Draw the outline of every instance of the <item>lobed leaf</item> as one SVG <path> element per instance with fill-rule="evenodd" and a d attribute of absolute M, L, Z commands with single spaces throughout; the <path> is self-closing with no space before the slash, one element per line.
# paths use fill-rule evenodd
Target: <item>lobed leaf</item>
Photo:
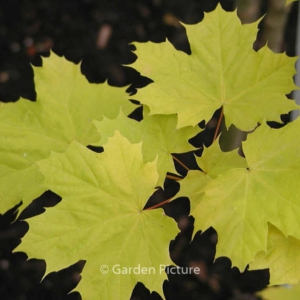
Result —
<path fill-rule="evenodd" d="M 42 175 L 36 169 L 35 162 L 47 157 L 51 151 L 61 152 L 67 149 L 70 143 L 74 140 L 86 145 L 98 143 L 100 137 L 91 120 L 96 119 L 100 120 L 103 116 L 116 117 L 121 107 L 125 113 L 131 112 L 135 106 L 126 99 L 125 88 L 118 88 L 112 87 L 107 84 L 90 84 L 80 72 L 80 67 L 52 53 L 50 57 L 43 59 L 43 67 L 34 67 L 34 77 L 37 95 L 37 102 L 21 99 L 15 103 L 0 103 L 0 165 L 1 169 L 0 174 L 1 179 L 0 188 L 0 210 L 7 210 L 22 200 L 25 206 L 44 191 Z M 18 187 L 12 189 L 12 181 Z"/>
<path fill-rule="evenodd" d="M 177 115 L 161 115 L 149 116 L 145 115 L 142 121 L 138 122 L 128 118 L 121 112 L 117 118 L 113 119 L 104 118 L 101 122 L 97 121 L 93 121 L 96 127 L 101 136 L 101 145 L 105 145 L 108 137 L 112 136 L 115 130 L 119 130 L 126 138 L 133 143 L 143 141 L 142 146 L 142 152 L 145 163 L 152 161 L 157 157 L 158 161 L 157 166 L 159 177 L 157 184 L 158 186 L 162 186 L 167 172 L 169 172 L 177 174 L 172 157 L 172 153 L 181 153 L 191 151 L 195 149 L 192 145 L 188 143 L 188 140 L 198 134 L 201 130 L 198 126 L 194 127 L 189 126 L 180 129 L 176 129 L 177 121 Z"/>
<path fill-rule="evenodd" d="M 77 288 L 84 299 L 96 300 L 101 299 L 129 299 L 132 290 L 137 281 L 142 281 L 150 290 L 162 291 L 162 283 L 166 276 L 159 265 L 166 265 L 171 263 L 168 249 L 170 240 L 174 238 L 178 232 L 175 221 L 165 216 L 160 209 L 156 210 L 143 211 L 144 206 L 154 190 L 158 177 L 155 160 L 144 165 L 141 152 L 141 144 L 132 144 L 117 132 L 106 144 L 104 153 L 98 154 L 94 153 L 78 143 L 74 141 L 64 154 L 52 153 L 50 157 L 37 163 L 46 179 L 46 186 L 63 198 L 62 202 L 45 213 L 28 220 L 30 229 L 23 239 L 17 250 L 26 252 L 30 258 L 36 257 L 45 259 L 47 264 L 47 273 L 63 268 L 80 260 L 88 260 L 82 273 L 82 279 Z M 115 264 L 128 269 L 140 266 L 152 270 L 152 274 L 113 274 L 112 269 Z M 108 274 L 102 274 L 100 268 L 104 265 L 109 268 Z"/>
<path fill-rule="evenodd" d="M 196 182 L 193 183 L 192 198 L 196 194 L 198 203 L 190 213 L 196 218 L 195 225 L 195 230 L 204 230 L 212 226 L 217 230 L 219 237 L 217 256 L 228 256 L 239 269 L 244 269 L 248 263 L 252 261 L 257 253 L 267 249 L 267 235 L 268 231 L 267 224 L 269 222 L 276 226 L 284 234 L 300 240 L 300 204 L 298 196 L 300 192 L 299 182 L 300 178 L 300 146 L 299 139 L 300 121 L 297 120 L 281 129 L 271 129 L 266 125 L 262 125 L 253 133 L 249 135 L 247 141 L 243 142 L 243 148 L 247 164 L 247 168 L 231 166 L 232 168 L 223 172 L 205 185 L 199 180 L 199 189 L 195 190 Z M 190 196 L 187 192 L 185 196 Z"/>
<path fill-rule="evenodd" d="M 206 14 L 203 21 L 194 25 L 185 25 L 191 49 L 191 55 L 178 51 L 168 42 L 158 44 L 152 43 L 135 43 L 138 59 L 132 66 L 138 70 L 144 76 L 151 78 L 154 82 L 138 91 L 137 100 L 150 107 L 151 114 L 178 114 L 178 128 L 190 125 L 194 126 L 202 120 L 208 121 L 216 110 L 223 106 L 226 126 L 233 124 L 238 128 L 244 131 L 251 131 L 264 120 L 280 121 L 280 115 L 299 108 L 293 101 L 288 101 L 286 97 L 292 90 L 297 89 L 292 78 L 295 73 L 295 65 L 297 58 L 292 58 L 282 54 L 275 54 L 266 46 L 256 52 L 252 46 L 257 34 L 257 23 L 242 25 L 235 12 L 225 12 L 220 5 L 214 11 Z"/>
<path fill-rule="evenodd" d="M 299 272 L 300 264 L 300 240 L 289 236 L 287 237 L 274 226 L 269 223 L 268 230 L 267 250 L 259 252 L 255 257 L 254 261 L 250 263 L 250 269 L 270 268 L 270 285 L 282 285 L 287 283 L 292 284 L 298 284 L 300 281 L 300 276 Z"/>
<path fill-rule="evenodd" d="M 226 152 L 222 152 L 219 145 L 218 140 L 216 140 L 209 148 L 205 148 L 201 157 L 196 157 L 197 164 L 201 169 L 201 171 L 195 170 L 190 170 L 187 175 L 180 183 L 180 190 L 177 196 L 188 196 L 190 200 L 191 204 L 191 211 L 198 205 L 200 200 L 204 193 L 204 188 L 208 182 L 215 178 L 220 174 L 232 168 L 246 168 L 246 162 L 244 158 L 238 155 L 237 151 Z"/>

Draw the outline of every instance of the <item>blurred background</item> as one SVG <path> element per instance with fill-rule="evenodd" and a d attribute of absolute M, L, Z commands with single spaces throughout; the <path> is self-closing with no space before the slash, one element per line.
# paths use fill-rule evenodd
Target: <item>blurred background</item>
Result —
<path fill-rule="evenodd" d="M 174 44 L 177 49 L 184 50 L 188 49 L 185 31 L 180 22 L 191 24 L 199 22 L 203 19 L 204 12 L 213 11 L 219 1 L 225 10 L 232 11 L 236 9 L 242 23 L 253 22 L 261 18 L 259 34 L 253 48 L 258 49 L 268 41 L 268 46 L 276 52 L 286 51 L 288 55 L 295 55 L 298 2 L 293 3 L 285 7 L 285 0 L 139 0 L 119 1 L 115 0 L 0 0 L 0 100 L 4 102 L 17 100 L 20 96 L 31 100 L 35 99 L 30 63 L 37 65 L 41 64 L 40 55 L 48 56 L 50 49 L 76 63 L 82 61 L 82 71 L 91 82 L 104 82 L 108 77 L 108 82 L 112 85 L 123 86 L 135 82 L 137 75 L 132 69 L 120 66 L 132 62 L 136 57 L 131 54 L 129 44 L 134 41 L 144 42 L 148 41 L 161 42 L 167 38 Z"/>

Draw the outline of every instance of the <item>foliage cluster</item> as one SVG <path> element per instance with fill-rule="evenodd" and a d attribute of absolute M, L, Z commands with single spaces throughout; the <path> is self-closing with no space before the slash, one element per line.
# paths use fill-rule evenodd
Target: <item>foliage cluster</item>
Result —
<path fill-rule="evenodd" d="M 241 272 L 249 265 L 252 270 L 270 268 L 270 285 L 300 282 L 298 267 L 300 244 L 300 217 L 299 192 L 300 167 L 299 119 L 279 129 L 270 128 L 268 121 L 280 121 L 280 115 L 300 108 L 287 95 L 297 88 L 293 82 L 296 58 L 274 53 L 266 46 L 256 52 L 251 48 L 257 33 L 257 23 L 242 25 L 234 12 L 225 12 L 219 5 L 214 12 L 206 14 L 201 24 L 185 25 L 192 55 L 175 50 L 170 42 L 135 44 L 138 60 L 131 66 L 153 82 L 138 91 L 136 95 L 127 96 L 126 88 L 111 87 L 107 84 L 90 84 L 81 73 L 79 67 L 52 53 L 49 58 L 44 58 L 42 67 L 34 68 L 37 102 L 30 102 L 22 98 L 17 103 L 0 104 L 0 136 L 1 158 L 0 207 L 3 212 L 22 201 L 24 208 L 45 191 L 51 190 L 63 198 L 59 204 L 43 213 L 28 220 L 30 228 L 16 251 L 25 251 L 30 258 L 45 258 L 47 265 L 46 273 L 62 269 L 80 260 L 87 260 L 82 273 L 82 279 L 76 289 L 84 299 L 127 299 L 136 283 L 143 282 L 147 288 L 162 294 L 162 283 L 167 278 L 165 272 L 158 272 L 160 266 L 173 264 L 169 256 L 169 243 L 179 232 L 176 222 L 159 208 L 166 202 L 172 202 L 173 198 L 145 209 L 147 202 L 157 187 L 162 187 L 166 178 L 180 182 L 180 190 L 176 197 L 189 197 L 191 214 L 195 219 L 195 232 L 213 227 L 218 232 L 217 257 L 227 256 Z M 218 108 L 227 129 L 234 127 L 247 133 L 247 138 L 238 149 L 227 152 L 221 150 L 217 136 L 219 125 L 212 146 L 204 149 L 201 157 L 195 156 L 196 168 L 182 177 L 175 168 L 174 161 L 187 168 L 175 155 L 198 150 L 189 141 L 204 130 L 198 124 L 203 120 L 207 123 Z M 139 265 L 157 270 L 155 277 L 148 274 L 132 274 L 123 277 L 113 272 L 104 275 L 100 268 L 104 265 L 111 270 L 116 263 L 126 267 Z M 142 105 L 143 117 L 140 122 L 126 117 Z M 104 151 L 96 154 L 89 147 L 103 147 Z"/>

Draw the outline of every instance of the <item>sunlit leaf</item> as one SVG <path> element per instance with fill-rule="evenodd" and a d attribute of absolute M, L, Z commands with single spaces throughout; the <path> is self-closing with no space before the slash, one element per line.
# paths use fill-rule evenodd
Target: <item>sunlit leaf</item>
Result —
<path fill-rule="evenodd" d="M 0 178 L 0 211 L 5 211 L 21 201 L 26 205 L 46 189 L 42 186 L 43 180 L 41 176 L 36 170 L 35 162 L 48 156 L 51 151 L 61 152 L 65 150 L 74 139 L 84 145 L 95 144 L 99 141 L 100 137 L 91 120 L 96 119 L 100 120 L 104 116 L 112 118 L 118 115 L 120 108 L 126 113 L 131 112 L 135 106 L 127 100 L 125 89 L 112 87 L 107 84 L 90 84 L 80 71 L 80 67 L 52 53 L 50 57 L 43 59 L 43 67 L 34 67 L 34 77 L 37 95 L 37 102 L 21 99 L 15 103 L 0 103 L 0 110 Z M 16 187 L 12 189 L 12 184 Z"/>
<path fill-rule="evenodd" d="M 217 139 L 209 148 L 205 148 L 203 153 L 201 157 L 196 157 L 197 164 L 201 169 L 201 171 L 195 170 L 190 170 L 184 180 L 180 181 L 180 190 L 176 197 L 184 196 L 188 196 L 190 200 L 192 210 L 197 206 L 204 192 L 203 188 L 205 187 L 208 182 L 215 178 L 220 174 L 232 168 L 241 168 L 246 167 L 246 162 L 244 158 L 238 155 L 237 151 L 226 152 L 222 152 L 219 145 L 218 141 Z"/>
<path fill-rule="evenodd" d="M 268 239 L 267 246 L 267 250 L 258 253 L 255 258 L 254 262 L 250 263 L 250 268 L 252 269 L 269 268 L 271 277 L 270 278 L 270 285 L 280 285 L 288 283 L 291 284 L 296 284 L 300 282 L 300 275 L 299 271 L 300 267 L 300 240 L 292 237 L 286 237 L 275 227 L 269 224 Z M 300 293 L 299 295 L 300 290 L 299 290 L 297 299 L 299 299 Z M 289 298 L 280 298 L 283 299 L 291 299 Z"/>
<path fill-rule="evenodd" d="M 257 252 L 267 250 L 267 223 L 270 222 L 286 235 L 300 239 L 300 205 L 299 198 L 300 188 L 299 184 L 300 178 L 300 144 L 299 139 L 300 121 L 297 120 L 281 129 L 271 129 L 265 125 L 260 126 L 255 132 L 249 135 L 247 141 L 243 142 L 243 150 L 246 158 L 247 168 L 233 166 L 229 170 L 221 171 L 219 175 L 204 186 L 201 180 L 195 179 L 199 181 L 199 191 L 195 190 L 196 182 L 193 183 L 192 198 L 193 202 L 193 194 L 203 197 L 196 199 L 199 204 L 190 212 L 196 219 L 194 228 L 204 230 L 212 226 L 217 230 L 219 239 L 217 250 L 217 256 L 229 256 L 235 265 L 242 269 L 253 260 Z M 185 196 L 189 196 L 187 191 Z"/>
<path fill-rule="evenodd" d="M 163 214 L 161 210 L 142 210 L 153 191 L 158 178 L 156 167 L 157 160 L 144 164 L 141 151 L 141 144 L 131 144 L 117 132 L 106 144 L 104 153 L 98 154 L 92 152 L 77 142 L 73 142 L 65 154 L 52 153 L 50 157 L 37 163 L 46 179 L 46 186 L 63 198 L 61 203 L 42 214 L 29 220 L 30 230 L 25 236 L 17 251 L 25 251 L 30 258 L 34 257 L 45 259 L 47 264 L 47 273 L 69 266 L 79 260 L 87 261 L 82 273 L 82 279 L 76 289 L 81 293 L 83 299 L 95 300 L 102 299 L 129 299 L 132 289 L 138 281 L 143 282 L 149 289 L 162 292 L 162 284 L 166 276 L 160 265 L 167 265 L 171 263 L 168 251 L 170 240 L 174 238 L 178 232 L 175 221 Z M 141 272 L 127 274 L 115 274 L 112 268 L 116 265 L 125 268 L 142 267 L 153 272 L 145 274 Z M 103 274 L 100 269 L 104 264 L 109 270 L 107 274 Z"/>
<path fill-rule="evenodd" d="M 176 173 L 172 157 L 172 153 L 182 153 L 195 150 L 195 147 L 188 143 L 188 140 L 198 134 L 201 130 L 198 126 L 194 127 L 190 126 L 179 129 L 176 129 L 177 121 L 176 115 L 161 115 L 149 116 L 145 115 L 143 120 L 140 122 L 135 121 L 126 117 L 124 114 L 121 113 L 116 119 L 109 119 L 105 118 L 102 122 L 96 121 L 94 123 L 101 136 L 101 145 L 105 144 L 107 140 L 107 137 L 112 136 L 115 130 L 119 130 L 128 140 L 134 143 L 142 141 L 142 153 L 145 162 L 153 161 L 157 156 L 158 160 L 157 170 L 160 175 L 157 184 L 158 186 L 162 186 L 167 172 Z"/>
<path fill-rule="evenodd" d="M 297 59 L 289 57 L 285 54 L 275 54 L 266 46 L 257 52 L 252 49 L 257 33 L 257 23 L 242 25 L 235 12 L 225 12 L 220 5 L 212 12 L 206 13 L 202 22 L 194 25 L 185 25 L 191 49 L 191 55 L 176 50 L 168 41 L 160 44 L 150 43 L 135 43 L 138 58 L 132 66 L 144 75 L 155 81 L 137 92 L 136 99 L 150 107 L 151 114 L 178 114 L 178 128 L 190 125 L 194 126 L 202 120 L 208 121 L 216 110 L 223 106 L 226 126 L 233 124 L 238 128 L 245 131 L 249 131 L 255 128 L 258 122 L 265 120 L 280 121 L 280 115 L 298 108 L 293 101 L 287 100 L 286 95 L 298 87 L 294 85 L 292 77 L 295 73 L 295 63 Z"/>

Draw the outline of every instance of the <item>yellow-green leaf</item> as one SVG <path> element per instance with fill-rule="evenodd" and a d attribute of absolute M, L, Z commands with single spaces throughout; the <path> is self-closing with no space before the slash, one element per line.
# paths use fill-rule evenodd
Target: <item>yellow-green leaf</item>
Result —
<path fill-rule="evenodd" d="M 300 124 L 299 119 L 280 129 L 271 129 L 266 125 L 262 125 L 253 133 L 249 135 L 247 141 L 243 142 L 243 148 L 248 168 L 234 166 L 207 183 L 204 187 L 200 180 L 198 196 L 204 195 L 198 200 L 198 204 L 190 213 L 196 218 L 195 225 L 195 230 L 204 230 L 213 225 L 218 234 L 217 256 L 227 256 L 232 260 L 234 265 L 243 270 L 249 262 L 254 260 L 255 255 L 260 251 L 265 251 L 267 247 L 268 222 L 273 224 L 286 235 L 300 239 L 300 203 L 299 199 L 300 189 L 300 142 L 299 138 Z"/>
<path fill-rule="evenodd" d="M 64 268 L 80 260 L 87 261 L 82 273 L 82 279 L 76 289 L 81 293 L 83 299 L 95 300 L 102 299 L 129 299 L 132 289 L 138 281 L 142 282 L 151 290 L 162 292 L 162 284 L 166 276 L 161 265 L 167 265 L 171 263 L 169 256 L 169 242 L 178 234 L 178 229 L 174 220 L 165 216 L 161 209 L 143 211 L 144 206 L 154 190 L 158 177 L 156 166 L 157 161 L 144 164 L 141 151 L 141 144 L 132 144 L 116 132 L 115 136 L 109 139 L 105 147 L 105 152 L 100 154 L 94 153 L 75 141 L 64 154 L 54 153 L 47 159 L 37 162 L 46 180 L 46 186 L 64 199 L 56 207 L 49 209 L 43 214 L 28 220 L 30 229 L 23 239 L 16 251 L 25 251 L 30 258 L 36 257 L 45 259 L 47 264 L 47 273 Z M 118 264 L 114 271 L 119 268 L 125 268 L 129 273 L 130 267 L 145 268 L 146 274 L 141 271 L 136 273 L 131 269 L 131 274 L 115 274 L 112 268 Z M 108 274 L 103 274 L 103 266 L 108 266 Z"/>
<path fill-rule="evenodd" d="M 250 269 L 259 269 L 270 268 L 270 285 L 280 285 L 288 283 L 291 284 L 296 284 L 300 282 L 300 240 L 292 237 L 291 236 L 285 237 L 276 227 L 269 223 L 268 233 L 267 250 L 259 252 L 256 256 L 254 261 L 250 265 Z M 283 299 L 291 299 L 289 298 L 280 298 Z"/>
<path fill-rule="evenodd" d="M 300 284 L 293 286 L 290 285 L 286 286 L 270 287 L 266 289 L 259 293 L 257 294 L 262 297 L 263 300 L 299 300 L 300 298 Z"/>
<path fill-rule="evenodd" d="M 249 131 L 255 128 L 258 122 L 262 123 L 264 119 L 269 120 L 280 121 L 280 115 L 299 108 L 294 102 L 287 100 L 286 95 L 296 88 L 292 78 L 295 73 L 295 63 L 297 59 L 289 57 L 285 54 L 275 54 L 266 46 L 257 52 L 252 49 L 257 33 L 257 23 L 242 25 L 235 12 L 225 12 L 220 5 L 213 11 L 206 14 L 203 21 L 194 25 L 185 25 L 191 49 L 192 54 L 188 55 L 175 49 L 168 41 L 160 44 L 150 43 L 135 43 L 138 58 L 133 65 L 141 74 L 150 78 L 155 82 L 138 91 L 136 99 L 150 107 L 151 114 L 178 114 L 178 127 L 190 125 L 194 126 L 202 120 L 208 121 L 219 107 L 223 107 L 226 125 L 228 128 L 232 123 L 238 128 L 245 131 Z"/>
<path fill-rule="evenodd" d="M 187 175 L 180 183 L 180 190 L 176 197 L 184 196 L 189 197 L 191 204 L 191 210 L 193 210 L 198 204 L 204 192 L 203 188 L 205 187 L 208 182 L 215 178 L 220 174 L 232 168 L 246 167 L 246 160 L 237 153 L 237 151 L 226 152 L 222 152 L 220 148 L 218 140 L 216 140 L 209 148 L 205 148 L 203 153 L 201 157 L 196 157 L 197 164 L 200 167 L 202 171 L 194 170 L 190 170 Z"/>
<path fill-rule="evenodd" d="M 131 112 L 135 106 L 127 100 L 125 89 L 112 87 L 107 84 L 90 84 L 80 71 L 80 67 L 52 53 L 50 57 L 43 59 L 43 67 L 34 67 L 34 77 L 37 94 L 37 102 L 21 99 L 15 103 L 0 103 L 0 178 L 0 211 L 5 211 L 21 201 L 26 205 L 46 189 L 42 186 L 43 180 L 34 165 L 36 161 L 48 157 L 51 151 L 64 151 L 74 139 L 85 145 L 98 143 L 100 138 L 91 120 L 96 119 L 100 120 L 104 116 L 112 118 L 118 115 L 120 108 L 126 113 Z M 16 188 L 11 188 L 13 183 Z"/>
<path fill-rule="evenodd" d="M 105 118 L 102 122 L 96 121 L 94 123 L 101 136 L 101 145 L 105 144 L 107 140 L 107 137 L 112 136 L 115 130 L 119 130 L 126 138 L 133 143 L 143 141 L 142 148 L 143 157 L 145 162 L 153 161 L 157 156 L 158 160 L 157 168 L 160 175 L 157 184 L 158 186 L 162 186 L 167 172 L 176 173 L 171 153 L 182 153 L 194 150 L 195 149 L 192 145 L 188 143 L 188 140 L 198 134 L 201 130 L 198 126 L 194 127 L 189 126 L 180 129 L 176 129 L 177 121 L 177 115 L 161 115 L 149 116 L 145 115 L 143 120 L 140 122 L 135 121 L 126 117 L 122 112 L 120 115 L 115 119 L 109 119 Z"/>

